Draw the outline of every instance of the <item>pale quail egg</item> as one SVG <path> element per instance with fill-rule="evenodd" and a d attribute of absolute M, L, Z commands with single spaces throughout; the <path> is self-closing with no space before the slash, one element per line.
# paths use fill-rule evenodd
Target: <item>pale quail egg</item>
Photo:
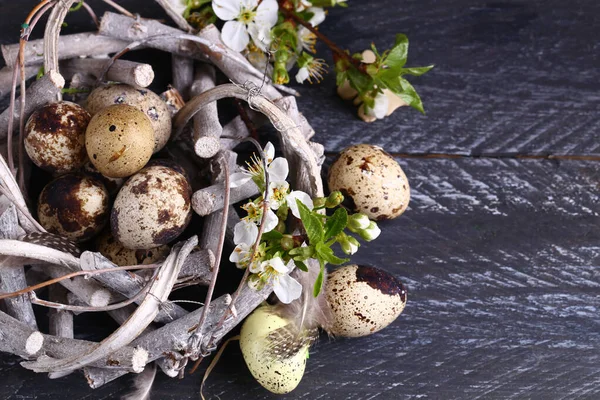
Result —
<path fill-rule="evenodd" d="M 151 264 L 161 260 L 167 257 L 170 251 L 170 247 L 165 245 L 149 249 L 141 249 L 135 250 L 126 248 L 114 238 L 109 229 L 97 237 L 96 242 L 96 250 L 116 265 L 121 266 Z"/>

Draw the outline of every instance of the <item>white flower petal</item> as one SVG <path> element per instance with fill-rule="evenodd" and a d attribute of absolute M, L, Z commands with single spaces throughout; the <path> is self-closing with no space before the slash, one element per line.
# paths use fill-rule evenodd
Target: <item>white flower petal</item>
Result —
<path fill-rule="evenodd" d="M 249 42 L 249 36 L 245 26 L 242 22 L 236 21 L 227 21 L 223 27 L 221 35 L 223 42 L 229 47 L 234 50 L 239 52 L 245 49 Z"/>
<path fill-rule="evenodd" d="M 236 0 L 240 3 L 240 7 L 245 9 L 248 10 L 253 10 L 256 8 L 258 4 L 258 0 Z"/>
<path fill-rule="evenodd" d="M 255 262 L 250 263 L 249 267 L 248 267 L 250 272 L 253 273 L 260 273 L 264 271 L 265 270 L 265 266 L 264 263 L 266 262 L 259 262 L 255 261 Z"/>
<path fill-rule="evenodd" d="M 368 114 L 377 118 L 380 119 L 384 118 L 388 112 L 389 100 L 388 96 L 383 93 L 378 93 L 374 100 L 374 105 L 373 109 L 366 110 Z"/>
<path fill-rule="evenodd" d="M 295 300 L 299 298 L 302 292 L 302 285 L 292 277 L 288 275 L 281 275 L 274 280 L 274 291 L 277 296 L 282 303 L 288 304 Z"/>
<path fill-rule="evenodd" d="M 289 165 L 287 159 L 282 157 L 278 157 L 273 160 L 268 167 L 269 176 L 272 181 L 285 181 L 289 173 Z"/>
<path fill-rule="evenodd" d="M 257 226 L 253 223 L 248 221 L 242 220 L 235 225 L 234 230 L 234 243 L 237 245 L 243 243 L 248 245 L 252 245 L 256 240 L 258 236 L 258 230 Z"/>
<path fill-rule="evenodd" d="M 241 4 L 239 0 L 213 0 L 212 5 L 214 11 L 217 17 L 222 20 L 227 21 L 232 20 L 236 18 L 240 15 L 241 8 Z"/>
<path fill-rule="evenodd" d="M 269 164 L 273 161 L 275 154 L 275 150 L 274 145 L 270 142 L 268 142 L 265 146 L 263 150 L 267 159 L 267 164 Z"/>
<path fill-rule="evenodd" d="M 311 7 L 306 10 L 314 15 L 313 16 L 308 22 L 314 27 L 318 25 L 324 21 L 326 16 L 323 8 L 313 7 Z"/>
<path fill-rule="evenodd" d="M 269 185 L 269 189 L 268 193 L 269 199 L 269 205 L 270 209 L 274 210 L 278 210 L 286 201 L 287 196 L 289 193 L 289 183 L 285 181 L 272 181 Z"/>
<path fill-rule="evenodd" d="M 302 83 L 309 78 L 309 73 L 308 68 L 304 67 L 301 67 L 298 71 L 295 77 L 295 78 L 298 83 Z"/>
<path fill-rule="evenodd" d="M 248 251 L 249 247 L 248 245 L 244 243 L 239 243 L 241 244 L 237 245 L 231 254 L 229 258 L 230 263 L 231 262 L 238 263 L 244 259 L 245 258 L 249 256 Z"/>
<path fill-rule="evenodd" d="M 274 259 L 268 260 L 269 266 L 275 271 L 279 274 L 287 274 L 289 271 L 288 267 L 284 264 L 282 259 L 279 257 L 275 257 Z"/>
<path fill-rule="evenodd" d="M 237 172 L 230 175 L 230 186 L 233 188 L 239 187 L 243 185 L 250 180 L 251 180 L 251 175 L 247 173 L 241 172 Z"/>
<path fill-rule="evenodd" d="M 265 221 L 265 226 L 264 231 L 265 233 L 270 231 L 274 229 L 278 224 L 279 223 L 279 219 L 275 213 L 270 209 L 268 209 Z"/>
<path fill-rule="evenodd" d="M 307 193 L 300 191 L 292 191 L 286 198 L 287 203 L 289 208 L 293 215 L 297 218 L 301 218 L 296 201 L 299 200 L 311 210 L 315 207 L 311 198 Z"/>
<path fill-rule="evenodd" d="M 276 0 L 263 0 L 257 9 L 257 13 L 254 21 L 260 25 L 264 25 L 270 29 L 276 24 L 278 17 L 278 4 Z"/>
<path fill-rule="evenodd" d="M 248 32 L 252 38 L 255 45 L 261 50 L 265 52 L 267 51 L 271 43 L 270 27 L 265 26 L 254 23 L 250 23 L 248 27 Z"/>

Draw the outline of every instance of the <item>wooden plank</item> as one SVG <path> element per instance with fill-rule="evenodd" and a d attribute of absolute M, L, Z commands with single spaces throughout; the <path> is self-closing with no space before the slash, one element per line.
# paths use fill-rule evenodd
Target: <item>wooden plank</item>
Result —
<path fill-rule="evenodd" d="M 323 143 L 327 151 L 338 151 L 351 144 L 363 142 L 380 144 L 390 152 L 417 153 L 487 154 L 523 153 L 530 154 L 581 154 L 600 155 L 599 122 L 595 115 L 600 108 L 600 85 L 597 78 L 600 62 L 598 52 L 591 51 L 596 45 L 596 32 L 600 31 L 600 19 L 592 17 L 600 12 L 600 2 L 586 3 L 585 8 L 559 1 L 509 3 L 505 2 L 485 3 L 475 0 L 445 1 L 404 1 L 400 4 L 393 0 L 353 3 L 347 9 L 331 11 L 321 31 L 354 52 L 368 48 L 372 40 L 380 48 L 386 48 L 393 44 L 395 33 L 405 32 L 411 41 L 408 66 L 437 65 L 428 75 L 411 80 L 422 98 L 427 112 L 426 116 L 408 108 L 400 109 L 389 118 L 368 125 L 359 122 L 353 109 L 334 95 L 335 85 L 332 73 L 321 84 L 301 87 L 302 97 L 298 99 L 299 106 L 317 132 L 317 139 Z M 332 65 L 331 57 L 325 59 Z"/>
<path fill-rule="evenodd" d="M 413 187 L 410 209 L 399 219 L 380 223 L 384 232 L 379 239 L 365 245 L 353 259 L 357 263 L 373 264 L 394 273 L 406 283 L 409 291 L 409 302 L 404 313 L 396 323 L 376 335 L 359 339 L 321 340 L 314 348 L 308 363 L 306 375 L 299 388 L 286 398 L 387 399 L 437 398 L 452 399 L 523 399 L 588 399 L 600 396 L 600 312 L 600 215 L 600 163 L 566 161 L 461 159 L 457 160 L 401 159 L 401 163 Z M 244 365 L 238 348 L 234 343 L 207 383 L 206 392 L 224 398 L 268 399 L 272 397 L 254 383 Z M 42 386 L 49 397 L 58 400 L 68 398 L 57 389 L 66 381 L 48 381 L 15 367 L 4 371 L 6 382 L 23 381 L 29 384 L 12 393 L 9 384 L 0 387 L 0 393 L 25 395 L 33 390 L 31 383 Z M 152 395 L 162 399 L 192 399 L 197 397 L 199 377 L 192 376 L 180 381 L 159 379 Z M 93 392 L 94 398 L 114 398 L 126 391 L 129 383 L 124 379 Z M 92 395 L 74 378 L 66 378 L 73 383 L 69 396 Z"/>

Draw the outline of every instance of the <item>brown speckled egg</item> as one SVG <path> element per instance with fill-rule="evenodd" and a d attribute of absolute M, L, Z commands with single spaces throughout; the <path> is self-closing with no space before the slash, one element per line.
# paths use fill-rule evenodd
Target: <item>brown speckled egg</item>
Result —
<path fill-rule="evenodd" d="M 151 264 L 161 260 L 167 257 L 170 251 L 170 247 L 166 245 L 160 246 L 156 248 L 135 250 L 126 248 L 114 238 L 109 229 L 97 237 L 96 242 L 96 250 L 116 265 L 121 266 L 140 265 Z"/>
<path fill-rule="evenodd" d="M 91 92 L 87 100 L 86 108 L 93 116 L 101 110 L 111 105 L 118 104 L 128 104 L 142 111 L 149 119 L 152 125 L 154 134 L 154 147 L 153 152 L 155 153 L 164 147 L 171 135 L 171 119 L 170 112 L 167 105 L 158 95 L 146 88 L 139 88 L 124 84 L 117 84 L 98 87 Z"/>
<path fill-rule="evenodd" d="M 107 107 L 92 117 L 86 131 L 85 145 L 91 162 L 102 175 L 113 178 L 120 178 L 130 176 L 144 167 L 152 155 L 154 141 L 153 136 L 153 129 L 148 118 L 136 108 L 124 104 Z"/>
<path fill-rule="evenodd" d="M 297 348 L 291 343 L 285 342 L 286 327 L 290 322 L 270 311 L 269 307 L 263 306 L 258 308 L 245 320 L 240 333 L 240 347 L 245 361 L 254 378 L 266 389 L 277 394 L 283 394 L 288 393 L 297 387 L 303 376 L 309 349 L 309 342 L 300 341 Z"/>
<path fill-rule="evenodd" d="M 75 171 L 81 167 L 87 159 L 87 154 L 85 148 L 85 132 L 91 116 L 83 107 L 71 102 L 62 101 L 47 104 L 36 110 L 29 118 L 25 127 L 24 144 L 25 149 L 31 160 L 39 167 L 50 172 L 58 174 Z"/>
<path fill-rule="evenodd" d="M 394 321 L 403 312 L 407 299 L 407 291 L 399 280 L 392 275 L 383 270 L 374 267 L 351 265 L 340 268 L 329 274 L 326 286 L 326 297 L 334 316 L 334 323 L 331 333 L 338 336 L 349 337 L 357 337 L 369 335 L 384 328 Z"/>
<path fill-rule="evenodd" d="M 105 186 L 111 196 L 115 196 L 122 186 L 125 181 L 125 178 L 113 178 L 107 177 L 101 174 L 94 166 L 90 161 L 89 161 L 84 164 L 82 171 L 83 173 L 101 181 Z"/>
<path fill-rule="evenodd" d="M 102 183 L 92 178 L 77 174 L 67 174 L 59 177 L 47 184 L 40 195 L 38 205 L 38 217 L 41 225 L 50 232 L 64 236 L 73 241 L 84 241 L 90 239 L 104 227 L 108 219 L 109 213 L 109 195 Z"/>
<path fill-rule="evenodd" d="M 110 219 L 113 236 L 128 249 L 149 249 L 166 244 L 178 237 L 183 231 L 191 219 L 191 188 L 185 177 L 180 173 L 170 168 L 162 166 L 151 166 L 142 170 L 130 178 L 122 187 L 115 200 Z"/>
<path fill-rule="evenodd" d="M 380 147 L 364 144 L 347 147 L 330 167 L 328 178 L 329 189 L 333 191 L 338 190 L 342 192 L 345 198 L 344 205 L 353 211 L 365 213 L 370 218 L 376 220 L 392 219 L 401 215 L 407 208 L 410 198 L 410 187 L 406 176 L 397 162 Z"/>

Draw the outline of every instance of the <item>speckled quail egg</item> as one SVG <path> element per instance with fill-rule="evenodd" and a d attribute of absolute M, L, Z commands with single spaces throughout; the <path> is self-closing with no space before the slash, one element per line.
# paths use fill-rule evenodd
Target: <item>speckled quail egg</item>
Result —
<path fill-rule="evenodd" d="M 308 355 L 309 345 L 305 344 L 291 352 L 280 342 L 283 335 L 277 333 L 288 325 L 290 322 L 271 312 L 269 306 L 262 306 L 255 310 L 246 320 L 241 328 L 240 339 L 240 347 L 245 361 L 252 375 L 263 387 L 272 392 L 278 394 L 288 393 L 297 387 L 303 376 Z"/>
<path fill-rule="evenodd" d="M 357 337 L 369 335 L 384 328 L 394 321 L 403 312 L 407 299 L 407 291 L 400 281 L 392 275 L 383 270 L 374 267 L 353 265 L 349 265 L 340 268 L 329 274 L 326 286 L 326 297 L 334 316 L 334 321 L 331 333 L 338 336 L 349 337 Z"/>
<path fill-rule="evenodd" d="M 112 210 L 110 219 L 113 236 L 128 249 L 149 249 L 166 244 L 178 237 L 183 231 L 191 219 L 191 188 L 185 177 L 180 173 L 168 167 L 156 165 L 145 168 L 130 178 L 123 186 L 117 195 Z"/>
<path fill-rule="evenodd" d="M 101 181 L 105 186 L 111 196 L 115 196 L 125 181 L 125 178 L 113 178 L 107 177 L 101 174 L 94 166 L 94 165 L 89 161 L 84 164 L 82 171 L 83 173 Z"/>
<path fill-rule="evenodd" d="M 140 111 L 134 107 L 122 104 L 108 107 L 95 114 L 89 122 L 86 132 L 85 144 L 90 160 L 96 169 L 103 175 L 113 178 L 120 178 L 130 176 L 144 167 L 152 155 L 154 142 L 153 129 L 148 118 Z"/>
<path fill-rule="evenodd" d="M 345 198 L 344 205 L 353 211 L 365 213 L 372 219 L 378 220 L 391 219 L 400 216 L 407 208 L 410 198 L 410 187 L 406 176 L 397 162 L 380 147 L 364 144 L 360 144 L 344 149 L 330 168 L 328 178 L 329 189 L 333 191 L 338 190 L 342 192 Z"/>
<path fill-rule="evenodd" d="M 92 91 L 88 97 L 86 105 L 87 110 L 93 115 L 105 108 L 111 105 L 120 104 L 128 104 L 142 111 L 149 119 L 152 125 L 154 134 L 154 146 L 153 153 L 157 152 L 164 147 L 171 135 L 171 119 L 170 112 L 166 103 L 155 93 L 145 88 L 139 88 L 124 84 L 117 84 L 98 87 Z"/>
<path fill-rule="evenodd" d="M 90 239 L 104 227 L 109 218 L 109 195 L 103 184 L 95 179 L 79 174 L 70 173 L 59 177 L 47 184 L 40 194 L 38 205 L 38 217 L 41 225 L 50 232 L 64 236 L 73 241 L 84 241 Z"/>
<path fill-rule="evenodd" d="M 50 172 L 58 174 L 75 171 L 81 167 L 87 160 L 87 154 L 85 148 L 85 132 L 91 116 L 83 107 L 71 102 L 62 101 L 47 104 L 34 111 L 29 118 L 25 127 L 24 142 L 25 149 L 31 160 L 39 167 Z"/>
<path fill-rule="evenodd" d="M 155 248 L 134 250 L 126 248 L 113 237 L 110 230 L 106 230 L 96 238 L 96 250 L 112 262 L 119 266 L 142 265 L 154 263 L 167 257 L 170 251 L 170 247 L 166 245 L 160 246 Z"/>

